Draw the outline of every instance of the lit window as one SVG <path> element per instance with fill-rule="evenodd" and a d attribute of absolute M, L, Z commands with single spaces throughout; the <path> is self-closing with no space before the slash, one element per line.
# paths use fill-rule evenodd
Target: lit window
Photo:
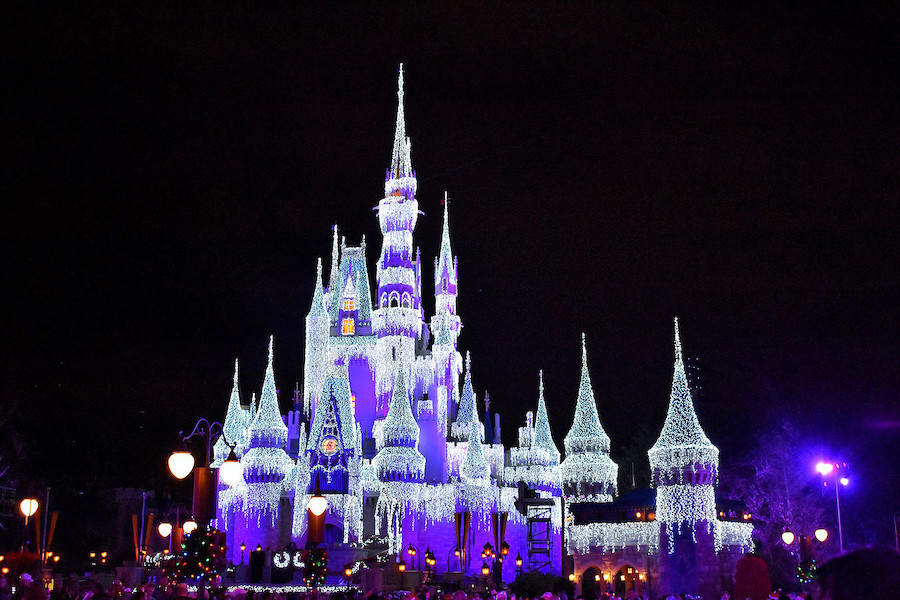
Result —
<path fill-rule="evenodd" d="M 351 311 L 354 310 L 354 300 L 351 298 L 347 298 L 343 299 L 343 310 L 347 311 Z"/>
<path fill-rule="evenodd" d="M 354 320 L 351 318 L 345 318 L 342 322 L 342 335 L 353 335 L 355 329 Z"/>
<path fill-rule="evenodd" d="M 350 401 L 351 399 L 351 409 L 355 417 L 356 411 L 356 396 L 355 394 L 351 394 Z"/>

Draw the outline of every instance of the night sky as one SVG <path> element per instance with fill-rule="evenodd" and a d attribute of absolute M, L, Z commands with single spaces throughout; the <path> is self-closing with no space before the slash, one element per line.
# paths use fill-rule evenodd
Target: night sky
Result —
<path fill-rule="evenodd" d="M 223 419 L 237 356 L 245 402 L 262 385 L 268 336 L 275 336 L 275 373 L 283 410 L 302 375 L 304 318 L 309 309 L 317 256 L 329 262 L 333 223 L 353 246 L 365 235 L 372 284 L 381 238 L 375 213 L 393 142 L 398 64 L 405 63 L 407 125 L 422 211 L 414 238 L 423 253 L 426 315 L 433 313 L 433 260 L 439 249 L 442 195 L 449 192 L 452 247 L 460 262 L 461 351 L 472 351 L 473 382 L 480 398 L 488 390 L 509 445 L 537 401 L 538 371 L 543 368 L 551 425 L 559 444 L 571 425 L 580 372 L 582 330 L 601 419 L 617 451 L 646 427 L 656 437 L 664 419 L 672 376 L 672 318 L 679 317 L 686 356 L 698 359 L 703 393 L 695 400 L 702 425 L 725 456 L 751 448 L 757 431 L 786 414 L 798 420 L 817 453 L 847 458 L 859 474 L 861 494 L 900 498 L 896 456 L 900 451 L 898 283 L 898 5 L 793 7 L 793 3 L 735 7 L 631 3 L 512 3 L 481 10 L 476 3 L 344 4 L 315 9 L 146 1 L 142 3 L 31 3 L 12 12 L 4 52 L 3 264 L 0 397 L 4 462 L 18 481 L 50 486 L 166 486 L 165 462 L 178 432 L 200 418 Z"/>

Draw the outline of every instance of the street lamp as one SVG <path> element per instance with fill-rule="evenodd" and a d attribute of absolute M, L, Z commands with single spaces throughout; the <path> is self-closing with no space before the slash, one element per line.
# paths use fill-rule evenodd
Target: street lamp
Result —
<path fill-rule="evenodd" d="M 811 535 L 801 535 L 797 536 L 791 531 L 787 529 L 782 533 L 781 537 L 782 541 L 786 546 L 790 547 L 795 540 L 798 541 L 799 551 L 798 576 L 803 583 L 809 582 L 813 576 L 812 569 L 815 562 L 813 556 L 812 536 L 821 543 L 826 542 L 829 533 L 823 528 L 819 528 Z"/>
<path fill-rule="evenodd" d="M 185 436 L 180 430 L 181 447 L 170 455 L 168 463 L 171 474 L 179 479 L 185 479 L 193 470 L 194 476 L 192 514 L 205 525 L 215 517 L 216 507 L 216 471 L 210 467 L 212 445 L 221 437 L 231 449 L 227 461 L 229 465 L 224 465 L 223 482 L 230 485 L 237 482 L 242 474 L 242 468 L 234 455 L 233 447 L 224 436 L 224 431 L 221 423 L 200 418 L 189 435 Z M 195 468 L 195 460 L 187 446 L 187 441 L 199 435 L 205 441 L 205 453 L 203 466 Z"/>
<path fill-rule="evenodd" d="M 20 502 L 19 507 L 20 511 L 24 517 L 24 521 L 25 529 L 22 541 L 21 550 L 24 554 L 26 542 L 28 536 L 27 529 L 29 518 L 37 512 L 39 505 L 37 500 L 33 498 L 25 498 Z"/>
<path fill-rule="evenodd" d="M 407 552 L 411 559 L 410 562 L 410 566 L 414 568 L 416 564 L 415 560 L 416 554 L 417 556 L 418 551 L 417 547 L 410 542 L 408 545 Z M 419 570 L 421 570 L 421 557 L 420 555 L 418 564 L 419 566 Z"/>
<path fill-rule="evenodd" d="M 846 477 L 838 477 L 838 469 L 840 465 L 823 461 L 816 464 L 816 469 L 824 478 L 829 475 L 833 475 L 835 494 L 840 553 L 843 553 L 844 549 L 843 543 L 842 528 L 839 494 L 839 484 L 845 486 L 849 484 L 849 479 Z"/>
<path fill-rule="evenodd" d="M 522 568 L 523 560 L 520 553 L 518 553 L 515 561 L 516 567 L 516 576 L 517 578 L 521 576 L 522 572 Z"/>

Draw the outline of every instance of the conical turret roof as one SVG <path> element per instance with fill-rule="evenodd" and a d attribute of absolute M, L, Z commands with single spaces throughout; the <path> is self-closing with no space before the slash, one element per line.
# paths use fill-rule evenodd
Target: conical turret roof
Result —
<path fill-rule="evenodd" d="M 582 333 L 582 371 L 573 424 L 564 441 L 567 456 L 571 454 L 587 451 L 609 453 L 610 439 L 604 430 L 600 422 L 589 374 L 587 362 L 585 337 Z"/>
<path fill-rule="evenodd" d="M 316 281 L 315 283 L 313 297 L 310 310 L 308 314 L 309 317 L 326 317 L 327 313 L 322 286 L 322 259 L 318 257 L 317 262 Z"/>
<path fill-rule="evenodd" d="M 481 441 L 481 424 L 477 415 L 477 411 L 473 411 L 473 417 L 470 426 L 467 450 L 465 457 L 460 467 L 460 475 L 464 482 L 471 483 L 478 482 L 489 483 L 490 475 L 490 468 L 484 456 Z"/>
<path fill-rule="evenodd" d="M 544 388 L 543 384 L 542 371 L 539 371 L 539 398 L 537 411 L 534 424 L 535 434 L 535 446 L 548 452 L 550 459 L 551 465 L 559 465 L 560 452 L 553 441 L 544 397 Z"/>
<path fill-rule="evenodd" d="M 277 392 L 274 379 L 273 358 L 273 335 L 269 340 L 268 362 L 258 408 L 250 426 L 251 434 L 251 447 L 283 447 L 286 442 L 288 430 L 283 421 L 277 397 Z"/>
<path fill-rule="evenodd" d="M 672 386 L 667 414 L 660 436 L 648 453 L 652 470 L 668 471 L 698 464 L 718 468 L 718 450 L 709 439 L 700 425 L 694 407 L 690 392 L 684 365 L 677 317 L 675 323 L 675 361 Z"/>

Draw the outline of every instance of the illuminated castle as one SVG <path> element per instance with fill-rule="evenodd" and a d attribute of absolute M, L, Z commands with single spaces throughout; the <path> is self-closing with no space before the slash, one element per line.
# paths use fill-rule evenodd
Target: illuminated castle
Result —
<path fill-rule="evenodd" d="M 372 279 L 368 268 L 365 241 L 350 247 L 334 228 L 328 281 L 324 281 L 321 259 L 307 320 L 303 388 L 295 392 L 293 409 L 283 417 L 279 410 L 272 364 L 272 343 L 260 398 L 244 406 L 240 398 L 236 363 L 234 386 L 223 427 L 244 467 L 244 480 L 233 487 L 220 486 L 218 527 L 226 531 L 230 558 L 237 564 L 241 545 L 278 550 L 293 542 L 301 547 L 307 542 L 307 502 L 317 485 L 328 501 L 324 539 L 332 554 L 378 545 L 392 555 L 412 547 L 435 554 L 438 574 L 447 570 L 480 574 L 484 543 L 507 542 L 510 552 L 502 567 L 502 580 L 511 581 L 515 572 L 514 557 L 521 555 L 525 568 L 561 573 L 564 554 L 630 547 L 651 555 L 676 539 L 695 516 L 708 524 L 716 521 L 714 501 L 710 502 L 718 452 L 698 427 L 689 395 L 684 406 L 673 404 L 660 440 L 650 453 L 660 497 L 659 519 L 640 530 L 625 525 L 614 531 L 597 524 L 577 525 L 572 507 L 610 504 L 617 496 L 618 467 L 609 457 L 610 440 L 600 423 L 583 348 L 581 381 L 573 424 L 565 439 L 565 461 L 553 441 L 540 377 L 534 411 L 525 414 L 515 448 L 502 445 L 499 414 L 492 414 L 486 393 L 481 406 L 473 385 L 471 356 L 462 357 L 458 344 L 463 322 L 457 313 L 458 265 L 451 248 L 448 206 L 445 199 L 440 252 L 434 263 L 434 313 L 427 321 L 422 280 L 429 281 L 413 239 L 419 213 L 410 142 L 406 135 L 401 67 L 393 153 L 377 215 L 383 239 Z M 687 454 L 678 449 L 683 431 L 679 419 L 689 419 L 695 425 Z M 703 487 L 684 495 L 685 478 L 696 478 L 697 466 L 703 466 Z M 215 449 L 216 466 L 226 458 L 230 449 L 220 440 Z M 698 501 L 703 515 L 684 514 L 684 504 Z M 569 524 L 564 553 L 561 527 L 565 511 Z M 732 544 L 712 526 L 716 544 Z M 504 534 L 494 536 L 507 518 Z"/>

